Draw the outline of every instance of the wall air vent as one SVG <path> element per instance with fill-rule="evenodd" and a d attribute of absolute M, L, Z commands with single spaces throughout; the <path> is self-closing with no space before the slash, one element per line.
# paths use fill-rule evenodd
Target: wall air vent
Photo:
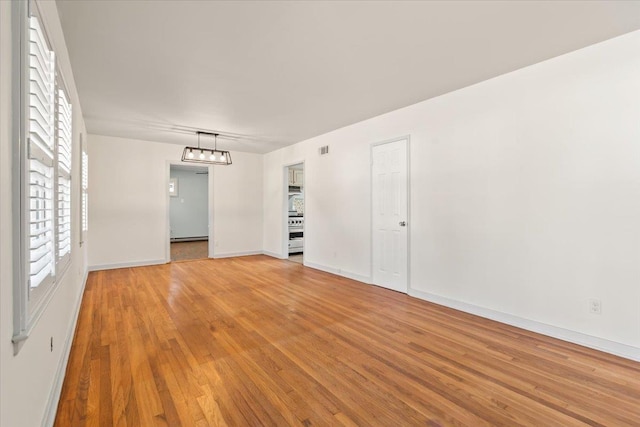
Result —
<path fill-rule="evenodd" d="M 325 155 L 329 153 L 329 146 L 327 145 L 319 148 L 319 154 L 321 155 Z"/>

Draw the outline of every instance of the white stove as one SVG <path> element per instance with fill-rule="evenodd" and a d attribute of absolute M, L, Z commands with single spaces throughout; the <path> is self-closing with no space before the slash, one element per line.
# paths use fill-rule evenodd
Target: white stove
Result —
<path fill-rule="evenodd" d="M 299 253 L 303 252 L 303 247 L 304 239 L 303 235 L 304 229 L 304 218 L 302 216 L 288 217 L 288 229 L 289 235 L 288 250 L 289 254 L 295 253 Z"/>
<path fill-rule="evenodd" d="M 304 218 L 302 217 L 289 217 L 288 220 L 288 225 L 290 232 L 292 228 L 300 229 L 298 230 L 300 231 L 304 230 L 303 229 L 304 223 Z"/>

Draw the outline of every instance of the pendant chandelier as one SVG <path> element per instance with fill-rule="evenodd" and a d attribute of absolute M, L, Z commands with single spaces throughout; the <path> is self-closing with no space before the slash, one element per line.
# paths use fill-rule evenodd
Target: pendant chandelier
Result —
<path fill-rule="evenodd" d="M 213 133 L 201 131 L 197 131 L 198 139 L 198 146 L 194 147 L 188 146 L 183 149 L 182 162 L 190 162 L 210 164 L 221 165 L 228 165 L 232 164 L 231 156 L 229 151 L 217 149 L 217 139 L 218 133 Z M 214 149 L 201 148 L 200 143 L 200 135 L 208 135 L 214 137 Z"/>

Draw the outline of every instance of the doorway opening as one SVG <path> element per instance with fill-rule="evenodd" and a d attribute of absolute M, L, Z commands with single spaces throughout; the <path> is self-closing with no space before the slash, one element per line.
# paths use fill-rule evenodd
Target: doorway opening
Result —
<path fill-rule="evenodd" d="M 169 248 L 170 262 L 208 258 L 209 254 L 209 167 L 170 164 L 169 170 Z"/>
<path fill-rule="evenodd" d="M 302 264 L 304 260 L 304 224 L 305 220 L 304 207 L 304 201 L 305 197 L 304 190 L 304 163 L 299 163 L 285 167 L 286 186 L 285 191 L 287 208 L 286 217 L 285 240 L 287 244 L 286 255 L 290 261 L 296 262 Z"/>

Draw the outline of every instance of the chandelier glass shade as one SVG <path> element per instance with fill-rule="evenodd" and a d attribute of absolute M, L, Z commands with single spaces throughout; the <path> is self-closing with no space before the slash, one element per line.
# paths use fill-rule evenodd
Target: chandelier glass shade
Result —
<path fill-rule="evenodd" d="M 185 162 L 189 162 L 222 165 L 228 165 L 232 164 L 231 156 L 229 151 L 217 149 L 217 133 L 212 133 L 199 131 L 197 132 L 198 138 L 198 147 L 188 146 L 184 148 L 181 161 Z M 214 149 L 202 148 L 200 145 L 200 135 L 207 135 L 214 136 Z"/>

